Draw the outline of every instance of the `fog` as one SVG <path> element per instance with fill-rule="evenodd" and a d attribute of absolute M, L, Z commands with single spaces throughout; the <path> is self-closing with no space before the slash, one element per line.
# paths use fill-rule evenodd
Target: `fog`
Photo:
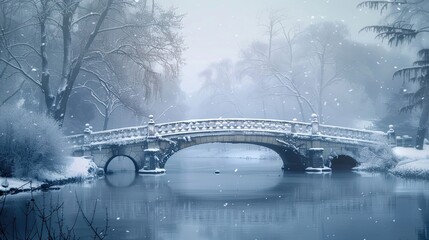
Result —
<path fill-rule="evenodd" d="M 73 11 L 71 29 L 60 28 L 64 15 L 63 10 L 47 1 L 47 20 L 35 18 L 35 12 L 43 10 L 43 1 L 34 5 L 27 1 L 18 6 L 12 1 L 1 2 L 1 6 L 5 13 L 1 21 L 4 31 L 2 37 L 2 75 L 0 87 L 2 104 L 9 104 L 35 111 L 46 112 L 60 122 L 66 135 L 81 132 L 85 123 L 90 123 L 97 130 L 145 124 L 151 113 L 157 122 L 202 118 L 250 117 L 289 120 L 309 121 L 312 113 L 318 113 L 321 123 L 386 131 L 389 124 L 397 125 L 402 134 L 412 134 L 418 126 L 419 111 L 403 114 L 398 113 L 407 101 L 400 97 L 403 93 L 415 90 L 419 87 L 391 77 L 395 71 L 410 66 L 417 57 L 417 51 L 424 46 L 424 38 L 417 38 L 409 43 L 390 46 L 384 41 L 376 38 L 376 32 L 359 31 L 367 26 L 387 23 L 389 19 L 377 9 L 356 7 L 362 1 L 322 0 L 218 1 L 177 0 L 139 1 L 118 7 L 102 21 L 94 13 L 101 12 L 103 4 L 84 1 Z M 99 21 L 101 30 L 91 41 L 91 36 Z M 69 41 L 64 41 L 64 31 L 70 34 Z M 34 26 L 45 25 L 44 33 Z M 389 10 L 388 14 L 395 14 L 398 8 Z M 45 53 L 47 61 L 42 60 Z"/>
<path fill-rule="evenodd" d="M 380 43 L 373 39 L 375 35 L 363 32 L 358 32 L 365 26 L 377 23 L 381 17 L 374 11 L 356 9 L 359 0 L 342 1 L 338 0 L 311 0 L 307 1 L 291 0 L 286 1 L 282 0 L 259 1 L 255 0 L 245 1 L 230 1 L 226 0 L 214 1 L 182 0 L 172 1 L 162 1 L 162 5 L 176 7 L 179 12 L 185 14 L 183 32 L 188 49 L 184 52 L 186 63 L 182 72 L 182 82 L 183 90 L 190 94 L 198 90 L 202 83 L 198 76 L 199 72 L 210 65 L 210 63 L 220 61 L 225 58 L 236 60 L 240 58 L 240 49 L 258 40 L 267 41 L 267 35 L 265 27 L 270 14 L 281 14 L 288 24 L 304 27 L 309 24 L 324 21 L 339 21 L 344 23 L 348 26 L 350 33 L 350 38 L 357 41 L 367 43 Z"/>

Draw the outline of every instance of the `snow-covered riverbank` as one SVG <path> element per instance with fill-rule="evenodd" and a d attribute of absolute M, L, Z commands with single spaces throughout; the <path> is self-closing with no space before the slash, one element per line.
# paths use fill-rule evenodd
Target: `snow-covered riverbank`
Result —
<path fill-rule="evenodd" d="M 419 150 L 412 148 L 396 147 L 392 149 L 394 155 L 399 161 L 395 167 L 390 170 L 391 173 L 398 176 L 412 178 L 420 178 L 429 179 L 429 147 L 425 146 L 424 150 Z"/>
<path fill-rule="evenodd" d="M 89 159 L 82 157 L 69 157 L 69 164 L 60 172 L 51 172 L 45 171 L 41 172 L 37 180 L 32 179 L 30 184 L 30 179 L 4 178 L 0 178 L 0 192 L 6 193 L 11 192 L 27 191 L 33 189 L 40 189 L 44 183 L 64 183 L 87 179 L 95 177 L 97 175 L 98 167 Z M 420 178 L 429 179 L 429 147 L 427 147 L 423 150 L 417 150 L 413 148 L 396 147 L 391 150 L 398 161 L 396 165 L 389 170 L 392 174 L 403 177 L 412 178 Z M 258 159 L 269 159 L 277 157 L 275 153 L 268 151 L 262 151 L 259 149 L 245 149 L 247 150 L 233 148 L 226 151 L 211 150 L 203 149 L 205 155 L 213 155 L 225 157 L 242 158 L 249 160 L 253 158 Z M 198 151 L 200 149 L 196 149 L 193 151 Z M 195 156 L 195 152 L 191 153 Z M 360 169 L 365 171 L 365 168 Z M 39 181 L 42 179 L 46 181 Z M 379 161 L 383 162 L 387 161 Z"/>
<path fill-rule="evenodd" d="M 57 183 L 64 183 L 87 179 L 95 177 L 97 173 L 98 168 L 92 160 L 82 157 L 68 157 L 69 163 L 67 166 L 63 168 L 61 172 L 41 171 L 38 177 L 39 180 L 31 179 L 5 178 L 0 178 L 0 192 L 5 193 L 11 193 L 23 191 L 26 191 L 48 187 Z M 45 181 L 40 181 L 42 179 Z"/>

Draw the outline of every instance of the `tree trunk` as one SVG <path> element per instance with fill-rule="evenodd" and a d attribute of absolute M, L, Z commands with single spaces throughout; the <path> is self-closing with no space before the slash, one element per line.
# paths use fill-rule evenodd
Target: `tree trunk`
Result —
<path fill-rule="evenodd" d="M 427 99 L 424 103 L 423 110 L 421 114 L 419 123 L 419 127 L 417 131 L 416 140 L 416 144 L 415 148 L 419 150 L 422 150 L 424 145 L 424 139 L 426 135 L 427 131 L 427 125 L 429 117 L 429 102 Z"/>
<path fill-rule="evenodd" d="M 103 126 L 103 130 L 107 130 L 108 126 L 109 119 L 110 117 L 109 110 L 107 107 L 105 110 L 104 122 Z"/>
<path fill-rule="evenodd" d="M 48 11 L 48 5 L 47 1 L 42 1 L 42 11 L 43 15 L 41 16 L 40 17 L 39 21 L 40 25 L 41 43 L 40 49 L 41 57 L 41 86 L 44 97 L 45 103 L 47 107 L 47 109 L 50 109 L 54 101 L 54 98 L 51 92 L 50 85 L 50 74 L 48 70 L 48 58 L 46 50 L 47 45 L 47 41 L 46 22 Z M 48 115 L 50 115 L 49 113 L 48 111 Z"/>
<path fill-rule="evenodd" d="M 264 97 L 262 97 L 262 106 L 263 114 L 263 118 L 266 119 L 266 110 Z"/>
<path fill-rule="evenodd" d="M 105 8 L 102 12 L 98 20 L 94 29 L 89 36 L 85 44 L 82 48 L 76 60 L 72 62 L 71 59 L 71 26 L 72 18 L 77 7 L 76 3 L 70 9 L 66 8 L 63 13 L 63 24 L 62 28 L 64 41 L 63 58 L 63 70 L 61 78 L 61 81 L 54 103 L 48 106 L 48 114 L 52 116 L 62 127 L 66 111 L 67 103 L 75 82 L 78 76 L 86 54 L 90 48 L 102 25 L 113 2 L 113 0 L 108 0 Z"/>
<path fill-rule="evenodd" d="M 107 130 L 108 128 L 109 117 L 108 116 L 104 117 L 104 119 L 103 130 Z"/>
<path fill-rule="evenodd" d="M 425 135 L 426 137 L 427 128 L 425 127 L 423 128 L 419 127 L 417 131 L 416 140 L 416 144 L 415 148 L 419 150 L 423 150 L 424 141 Z"/>
<path fill-rule="evenodd" d="M 300 112 L 301 114 L 302 122 L 305 122 L 306 121 L 303 107 L 301 100 L 299 96 L 296 96 L 297 102 L 299 106 Z"/>
<path fill-rule="evenodd" d="M 319 56 L 320 66 L 320 76 L 319 83 L 318 110 L 318 116 L 320 124 L 321 123 L 323 123 L 324 119 L 323 113 L 323 109 L 324 105 L 323 100 L 324 83 L 325 71 L 325 59 L 326 47 L 324 47 L 322 52 Z"/>

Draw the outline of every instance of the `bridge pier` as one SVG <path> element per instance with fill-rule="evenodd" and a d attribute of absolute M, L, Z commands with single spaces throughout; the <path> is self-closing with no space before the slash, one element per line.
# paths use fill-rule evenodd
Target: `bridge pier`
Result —
<path fill-rule="evenodd" d="M 156 148 L 150 148 L 144 150 L 144 159 L 143 168 L 138 171 L 139 173 L 144 174 L 160 174 L 165 173 L 165 169 L 164 168 L 160 168 L 159 162 L 160 162 L 159 156 L 160 152 L 160 150 Z"/>
<path fill-rule="evenodd" d="M 324 161 L 323 154 L 324 148 L 311 148 L 307 150 L 307 155 L 309 159 L 309 167 L 308 167 L 304 170 L 311 172 L 324 172 L 331 171 L 331 169 L 330 168 L 325 166 Z"/>
<path fill-rule="evenodd" d="M 153 119 L 153 115 L 151 115 L 150 114 L 148 123 L 147 142 L 147 147 L 144 151 L 144 159 L 143 168 L 138 171 L 139 173 L 144 174 L 160 174 L 165 173 L 165 169 L 160 167 L 160 156 L 161 152 L 158 139 L 157 140 L 155 128 L 155 123 Z"/>

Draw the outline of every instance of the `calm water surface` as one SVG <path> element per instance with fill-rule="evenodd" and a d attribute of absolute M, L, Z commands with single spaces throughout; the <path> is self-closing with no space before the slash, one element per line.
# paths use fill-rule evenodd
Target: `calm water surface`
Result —
<path fill-rule="evenodd" d="M 131 172 L 116 173 L 89 183 L 67 185 L 60 190 L 35 194 L 36 201 L 40 202 L 55 198 L 64 203 L 64 215 L 69 225 L 73 223 L 77 210 L 76 195 L 81 202 L 85 213 L 91 215 L 95 201 L 98 205 L 95 214 L 95 225 L 101 230 L 105 223 L 107 209 L 109 221 L 108 239 L 316 239 L 390 239 L 429 239 L 429 181 L 406 180 L 383 174 L 375 174 L 347 172 L 326 174 L 284 173 L 280 170 L 280 161 L 251 159 L 200 158 L 196 157 L 185 159 L 177 157 L 167 163 L 167 174 L 160 176 L 148 176 L 136 175 Z M 28 195 L 10 197 L 6 203 L 6 217 L 17 216 L 18 222 L 22 222 L 21 212 L 24 205 L 28 200 Z M 79 219 L 75 228 L 81 239 L 89 239 L 93 235 L 82 219 Z M 214 174 L 215 169 L 221 170 L 219 175 Z"/>

